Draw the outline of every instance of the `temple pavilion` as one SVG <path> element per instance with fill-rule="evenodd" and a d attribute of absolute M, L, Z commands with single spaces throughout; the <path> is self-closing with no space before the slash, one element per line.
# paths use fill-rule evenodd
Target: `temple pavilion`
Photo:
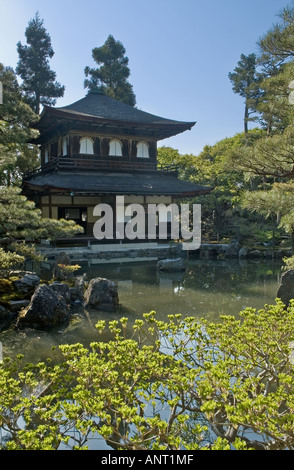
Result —
<path fill-rule="evenodd" d="M 23 178 L 23 193 L 41 209 L 43 216 L 55 219 L 65 218 L 74 220 L 84 228 L 84 238 L 93 239 L 93 227 L 97 217 L 93 214 L 95 205 L 102 203 L 110 204 L 115 210 L 116 195 L 124 196 L 125 204 L 137 203 L 145 207 L 151 203 L 169 203 L 207 193 L 210 189 L 178 179 L 176 168 L 168 167 L 159 167 L 157 161 L 157 143 L 162 140 L 191 129 L 196 122 L 181 122 L 153 115 L 115 100 L 101 93 L 89 92 L 85 97 L 65 107 L 53 107 L 45 106 L 36 127 L 39 131 L 39 137 L 33 143 L 40 145 L 41 165 L 39 169 Z"/>

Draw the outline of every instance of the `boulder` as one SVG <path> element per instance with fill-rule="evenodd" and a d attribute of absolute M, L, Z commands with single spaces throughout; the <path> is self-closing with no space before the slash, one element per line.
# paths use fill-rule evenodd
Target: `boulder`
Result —
<path fill-rule="evenodd" d="M 15 281 L 14 280 L 14 285 L 17 291 L 22 294 L 27 294 L 33 292 L 40 282 L 40 277 L 35 274 L 31 273 L 26 273 L 22 278 Z"/>
<path fill-rule="evenodd" d="M 82 302 L 83 298 L 83 296 L 81 299 L 81 295 L 79 290 L 75 287 L 71 287 L 69 288 L 70 302 L 71 304 L 80 303 Z"/>
<path fill-rule="evenodd" d="M 67 272 L 66 270 L 62 269 L 62 266 L 70 266 L 71 264 L 70 256 L 65 252 L 60 252 L 57 258 L 53 268 L 53 277 L 58 281 L 62 281 L 70 279 L 74 277 L 74 276 L 73 272 Z"/>
<path fill-rule="evenodd" d="M 69 287 L 69 291 L 70 301 L 72 304 L 77 303 L 83 302 L 84 298 L 84 293 L 86 289 L 88 284 L 86 281 L 86 274 L 76 276 L 73 281 L 73 286 Z"/>
<path fill-rule="evenodd" d="M 157 268 L 161 271 L 170 272 L 181 271 L 185 271 L 186 267 L 184 261 L 180 258 L 177 258 L 173 259 L 167 259 L 158 261 L 157 266 Z"/>
<path fill-rule="evenodd" d="M 70 312 L 66 301 L 51 288 L 44 284 L 37 287 L 28 307 L 22 310 L 19 315 L 17 321 L 17 327 L 28 327 L 38 329 L 49 329 L 65 323 L 70 318 Z"/>
<path fill-rule="evenodd" d="M 232 242 L 232 243 L 228 245 L 224 251 L 224 256 L 227 258 L 233 258 L 237 257 L 240 249 L 240 244 L 237 242 Z"/>
<path fill-rule="evenodd" d="M 277 297 L 281 299 L 286 306 L 290 305 L 289 304 L 290 299 L 294 299 L 294 270 L 290 269 L 282 274 L 281 279 L 277 294 Z"/>
<path fill-rule="evenodd" d="M 118 297 L 117 286 L 115 282 L 104 278 L 95 278 L 90 281 L 87 289 L 84 294 L 85 306 L 94 307 L 101 309 L 114 310 L 118 307 L 119 301 Z"/>
<path fill-rule="evenodd" d="M 25 300 L 20 300 L 12 301 L 14 300 L 9 301 L 9 306 L 10 310 L 14 312 L 18 312 L 22 309 L 28 306 L 30 302 L 28 301 L 30 300 L 23 299 Z"/>
<path fill-rule="evenodd" d="M 5 308 L 3 305 L 0 305 L 0 330 L 5 327 L 12 322 L 16 318 L 17 314 L 18 313 L 10 309 Z"/>
<path fill-rule="evenodd" d="M 245 246 L 243 247 L 241 247 L 238 252 L 238 257 L 241 258 L 246 258 L 250 249 L 249 247 Z"/>
<path fill-rule="evenodd" d="M 260 250 L 254 249 L 256 250 L 249 250 L 247 254 L 247 258 L 262 258 L 263 256 L 263 252 Z"/>
<path fill-rule="evenodd" d="M 77 276 L 75 277 L 74 282 L 74 287 L 76 290 L 78 294 L 78 298 L 81 300 L 83 299 L 85 290 L 86 290 L 87 284 L 86 278 L 86 274 L 82 274 L 84 275 Z"/>
<path fill-rule="evenodd" d="M 70 290 L 68 284 L 56 281 L 53 281 L 49 286 L 49 288 L 59 295 L 68 303 L 69 303 L 71 299 L 70 294 Z"/>

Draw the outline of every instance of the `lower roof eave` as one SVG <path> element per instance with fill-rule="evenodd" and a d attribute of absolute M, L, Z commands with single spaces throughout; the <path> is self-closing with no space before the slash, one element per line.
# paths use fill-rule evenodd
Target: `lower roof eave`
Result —
<path fill-rule="evenodd" d="M 67 188 L 48 186 L 42 186 L 24 183 L 22 187 L 33 191 L 47 193 L 49 192 L 53 194 L 60 193 L 73 193 L 76 195 L 87 196 L 91 196 L 95 195 L 99 196 L 108 195 L 106 196 L 112 195 L 113 196 L 117 195 L 150 196 L 170 196 L 176 198 L 189 198 L 207 194 L 213 189 L 208 188 L 185 192 L 178 193 L 173 191 L 157 191 L 153 192 L 137 191 L 104 191 L 98 190 L 94 191 L 92 190 L 87 191 L 83 190 L 79 190 L 75 188 Z"/>
<path fill-rule="evenodd" d="M 74 187 L 67 187 L 47 185 L 39 185 L 24 181 L 21 188 L 26 189 L 33 191 L 47 193 L 73 193 L 76 195 L 81 195 L 85 196 L 90 195 L 95 195 L 100 196 L 106 195 L 111 196 L 120 195 L 147 196 L 171 196 L 176 198 L 187 197 L 194 197 L 210 193 L 212 190 L 212 188 L 202 187 L 188 191 L 162 191 L 158 190 L 152 191 L 137 190 L 123 189 L 125 190 L 105 189 L 104 190 L 98 189 L 91 189 L 87 190 Z"/>

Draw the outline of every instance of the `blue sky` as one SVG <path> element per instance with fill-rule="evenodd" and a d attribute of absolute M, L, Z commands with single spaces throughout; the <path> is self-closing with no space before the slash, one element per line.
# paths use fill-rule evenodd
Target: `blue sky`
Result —
<path fill-rule="evenodd" d="M 17 41 L 25 42 L 24 32 L 29 21 L 38 11 L 51 38 L 55 54 L 50 63 L 51 67 L 57 74 L 57 80 L 66 87 L 64 98 L 58 99 L 57 106 L 67 105 L 85 96 L 86 92 L 83 86 L 85 65 L 94 66 L 91 54 L 93 48 L 102 45 L 110 33 L 125 46 L 131 73 L 129 80 L 133 87 L 139 109 L 171 119 L 198 122 L 192 130 L 160 142 L 159 145 L 171 146 L 183 153 L 199 154 L 206 144 L 212 145 L 220 140 L 243 130 L 243 99 L 234 93 L 227 74 L 233 71 L 242 54 L 258 53 L 257 41 L 279 20 L 278 13 L 292 1 L 277 0 L 93 0 L 0 0 L 0 62 L 15 68 L 18 61 L 16 46 Z"/>

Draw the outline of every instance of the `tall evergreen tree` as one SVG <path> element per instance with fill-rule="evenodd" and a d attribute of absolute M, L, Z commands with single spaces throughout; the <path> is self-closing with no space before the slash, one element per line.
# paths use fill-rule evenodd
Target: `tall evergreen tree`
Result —
<path fill-rule="evenodd" d="M 34 18 L 29 21 L 28 26 L 25 33 L 27 45 L 23 45 L 18 41 L 17 48 L 19 56 L 19 61 L 15 72 L 23 79 L 22 88 L 27 101 L 33 109 L 35 113 L 39 114 L 41 105 L 54 105 L 56 102 L 56 98 L 64 96 L 64 87 L 56 81 L 56 73 L 50 69 L 49 60 L 53 57 L 54 53 L 51 43 L 51 38 L 47 31 L 43 25 L 43 21 L 37 12 Z"/>
<path fill-rule="evenodd" d="M 284 8 L 279 15 L 280 21 L 272 26 L 272 27 L 267 33 L 263 35 L 258 44 L 262 53 L 259 62 L 264 65 L 266 62 L 271 65 L 264 77 L 266 79 L 262 82 L 261 86 L 264 91 L 263 95 L 258 107 L 261 113 L 263 120 L 267 120 L 269 133 L 273 133 L 282 132 L 288 125 L 292 123 L 292 115 L 288 120 L 289 110 L 288 96 L 289 92 L 288 85 L 293 79 L 294 61 L 293 63 L 294 49 L 294 6 Z M 264 56 L 266 61 L 263 61 Z"/>
<path fill-rule="evenodd" d="M 128 66 L 128 59 L 125 55 L 126 51 L 123 45 L 120 41 L 116 41 L 112 35 L 109 35 L 103 46 L 94 48 L 92 51 L 92 57 L 99 67 L 95 68 L 85 67 L 85 76 L 87 77 L 84 82 L 84 86 L 91 91 L 95 91 L 99 90 L 103 92 L 107 95 L 117 100 L 132 106 L 135 106 L 136 100 L 132 85 L 128 81 L 130 70 Z"/>
<path fill-rule="evenodd" d="M 260 115 L 259 122 L 263 128 L 267 129 L 267 134 L 270 135 L 281 133 L 292 123 L 293 115 L 289 101 L 289 85 L 294 76 L 294 61 L 282 64 L 280 64 L 276 71 L 267 75 L 264 75 L 264 79 L 260 81 L 260 96 L 257 105 L 257 109 Z"/>
<path fill-rule="evenodd" d="M 294 53 L 294 7 L 283 10 L 280 16 L 282 20 L 279 24 L 274 25 L 260 40 L 261 52 L 271 58 L 271 73 L 261 84 L 264 94 L 259 103 L 260 114 L 269 122 L 271 121 L 271 132 L 259 140 L 251 147 L 245 146 L 239 149 L 233 156 L 234 163 L 254 174 L 266 177 L 286 180 L 294 178 L 294 107 L 288 102 L 289 84 L 293 79 L 294 65 L 293 57 Z M 276 68 L 272 69 L 272 63 Z"/>
<path fill-rule="evenodd" d="M 246 145 L 242 146 L 236 151 L 231 153 L 231 164 L 252 174 L 262 177 L 263 184 L 256 190 L 243 193 L 242 200 L 243 207 L 267 217 L 271 217 L 273 221 L 273 230 L 280 229 L 291 236 L 292 246 L 292 251 L 294 255 L 294 212 L 293 208 L 294 170 L 294 107 L 289 100 L 289 84 L 293 81 L 294 65 L 294 7 L 284 9 L 279 17 L 283 20 L 271 28 L 262 38 L 259 43 L 262 55 L 258 64 L 268 64 L 269 68 L 264 75 L 264 79 L 259 85 L 262 91 L 257 108 L 263 121 L 266 125 L 267 132 L 251 146 Z M 265 56 L 266 62 L 262 61 Z"/>
<path fill-rule="evenodd" d="M 30 128 L 31 124 L 39 119 L 39 118 L 32 110 L 28 104 L 23 101 L 18 83 L 14 72 L 11 67 L 6 67 L 0 63 L 0 81 L 3 86 L 3 104 L 0 105 L 0 185 L 18 184 L 21 180 L 23 173 L 26 171 L 32 170 L 39 165 L 38 151 L 37 146 L 28 143 L 32 138 L 36 136 L 37 131 Z"/>
<path fill-rule="evenodd" d="M 248 131 L 248 125 L 249 117 L 252 111 L 255 111 L 255 106 L 258 94 L 258 88 L 253 85 L 257 84 L 256 67 L 256 55 L 254 53 L 247 55 L 241 54 L 240 60 L 232 73 L 229 73 L 229 78 L 233 85 L 233 91 L 241 96 L 245 99 L 244 126 L 244 132 L 247 133 Z"/>

